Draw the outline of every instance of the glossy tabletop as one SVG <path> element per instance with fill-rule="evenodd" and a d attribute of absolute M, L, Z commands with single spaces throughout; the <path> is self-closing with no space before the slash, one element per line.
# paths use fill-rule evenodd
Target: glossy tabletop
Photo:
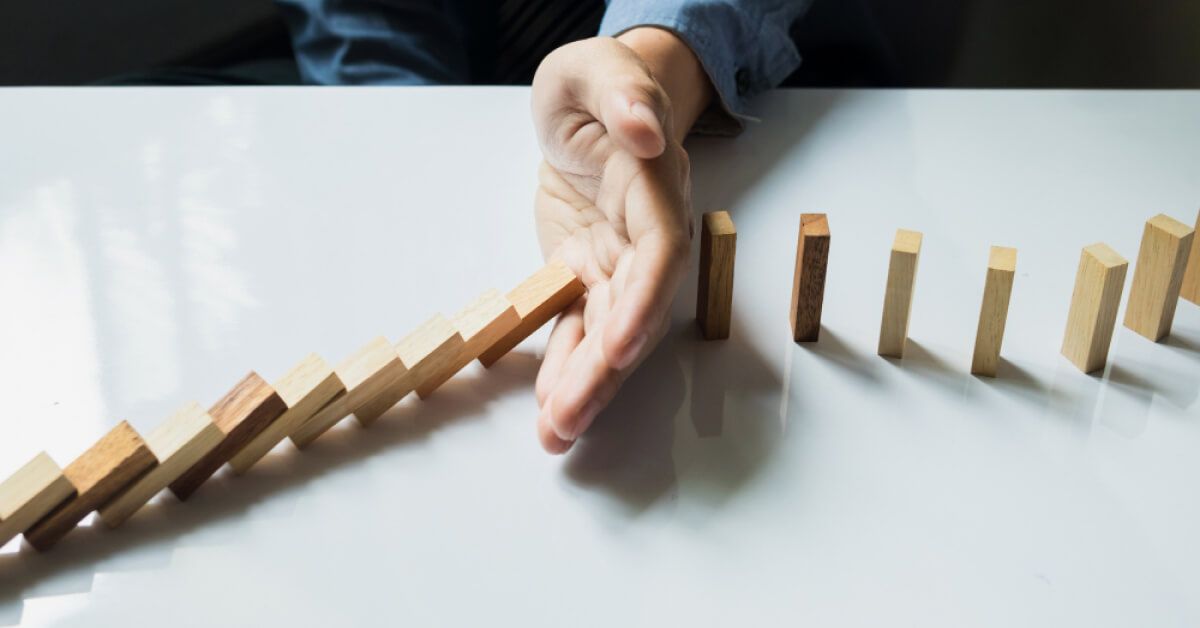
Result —
<path fill-rule="evenodd" d="M 1200 92 L 779 91 L 758 101 L 758 122 L 737 139 L 691 139 L 697 212 L 728 208 L 739 230 L 731 339 L 703 343 L 694 328 L 695 268 L 677 298 L 671 332 L 585 439 L 566 457 L 545 456 L 535 442 L 533 385 L 545 330 L 487 371 L 474 363 L 426 402 L 408 398 L 366 431 L 348 420 L 301 454 L 286 444 L 241 478 L 223 471 L 185 504 L 164 496 L 116 530 L 82 527 L 45 555 L 13 541 L 0 552 L 0 625 L 177 626 L 487 625 L 1200 626 L 1200 307 L 1181 301 L 1172 337 L 1155 344 L 1118 325 L 1106 371 L 1084 376 L 1058 354 L 1081 247 L 1103 240 L 1134 263 L 1144 220 L 1163 211 L 1191 225 L 1200 201 Z M 273 381 L 312 350 L 334 363 L 380 333 L 396 340 L 435 312 L 452 313 L 489 287 L 505 291 L 541 265 L 530 214 L 538 156 L 524 88 L 216 89 L 0 90 L 0 477 L 45 449 L 63 466 L 122 418 L 144 434 L 188 400 L 210 405 L 251 368 Z M 827 212 L 832 238 L 821 342 L 791 343 L 788 312 L 799 213 Z M 894 361 L 875 355 L 891 240 L 899 227 L 924 232 L 907 355 Z M 999 378 L 968 374 L 990 245 L 1020 250 Z"/>

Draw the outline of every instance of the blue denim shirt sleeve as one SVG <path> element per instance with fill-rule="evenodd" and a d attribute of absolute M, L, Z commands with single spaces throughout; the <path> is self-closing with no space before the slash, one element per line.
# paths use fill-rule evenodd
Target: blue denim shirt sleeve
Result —
<path fill-rule="evenodd" d="M 723 134 L 736 134 L 751 118 L 746 113 L 748 99 L 777 85 L 799 66 L 800 56 L 789 34 L 790 27 L 810 5 L 809 0 L 616 0 L 609 0 L 600 30 L 600 35 L 615 36 L 635 27 L 650 25 L 670 30 L 687 43 L 698 57 L 719 95 L 719 106 L 710 109 L 697 123 L 694 131 Z"/>

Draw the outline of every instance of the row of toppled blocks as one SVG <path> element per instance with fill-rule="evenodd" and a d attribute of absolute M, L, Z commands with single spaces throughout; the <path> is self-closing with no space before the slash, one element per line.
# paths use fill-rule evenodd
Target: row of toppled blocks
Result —
<path fill-rule="evenodd" d="M 1168 336 L 1180 297 L 1200 305 L 1200 241 L 1194 234 L 1200 227 L 1200 214 L 1194 228 L 1162 213 L 1146 221 L 1123 324 L 1141 335 L 1156 342 Z M 1061 353 L 1082 371 L 1091 372 L 1105 367 L 1121 299 L 1128 262 L 1107 244 L 1099 243 L 1084 247 L 1076 276 Z M 706 340 L 727 338 L 730 334 L 736 230 L 728 212 L 711 212 L 703 216 L 696 319 Z M 794 342 L 817 342 L 820 330 L 830 239 L 829 223 L 825 214 L 801 214 L 790 313 Z M 899 229 L 892 245 L 877 354 L 898 359 L 904 356 L 917 271 L 923 236 L 918 232 Z M 1016 267 L 1017 249 L 993 246 L 990 253 L 970 372 L 977 375 L 996 377 Z"/>
<path fill-rule="evenodd" d="M 272 386 L 252 371 L 206 412 L 194 402 L 186 405 L 143 438 L 124 420 L 69 465 L 61 469 L 44 451 L 0 484 L 0 546 L 20 534 L 37 550 L 48 550 L 94 510 L 106 526 L 117 527 L 165 488 L 184 501 L 227 462 L 236 474 L 245 472 L 286 437 L 302 450 L 350 413 L 365 427 L 413 391 L 424 399 L 474 359 L 489 367 L 584 293 L 584 287 L 576 275 L 561 262 L 549 263 L 505 295 L 490 290 L 451 319 L 437 314 L 395 345 L 380 336 L 333 368 L 316 354 L 309 355 Z"/>

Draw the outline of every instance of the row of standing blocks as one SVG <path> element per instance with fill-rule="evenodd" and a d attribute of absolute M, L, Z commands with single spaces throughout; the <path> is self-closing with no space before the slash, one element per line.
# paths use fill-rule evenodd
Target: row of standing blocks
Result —
<path fill-rule="evenodd" d="M 314 353 L 305 358 L 272 386 L 252 371 L 206 412 L 194 402 L 186 405 L 143 438 L 126 421 L 120 423 L 67 467 L 61 468 L 43 452 L 0 484 L 0 546 L 21 533 L 39 551 L 50 548 L 94 510 L 107 527 L 119 526 L 166 487 L 180 500 L 186 500 L 227 462 L 236 474 L 242 474 L 287 437 L 302 450 L 335 424 L 351 414 L 366 427 L 414 390 L 423 399 L 476 358 L 487 368 L 583 294 L 584 288 L 577 276 L 559 261 L 548 264 L 505 295 L 490 290 L 450 320 L 438 314 L 394 345 L 380 336 L 333 368 Z"/>
<path fill-rule="evenodd" d="M 1156 342 L 1169 334 L 1179 298 L 1185 298 L 1200 305 L 1200 241 L 1194 234 L 1200 227 L 1200 214 L 1194 229 L 1162 213 L 1146 222 L 1123 324 L 1139 334 Z M 1128 262 L 1106 244 L 1098 243 L 1083 248 L 1074 288 L 1061 353 L 1082 371 L 1090 372 L 1104 368 L 1115 325 Z M 696 317 L 705 340 L 729 338 L 732 307 L 736 229 L 727 211 L 706 213 L 703 217 Z M 819 336 L 830 241 L 829 223 L 826 214 L 801 214 L 790 313 L 794 342 L 816 342 Z M 993 246 L 990 253 L 970 372 L 977 375 L 996 377 L 1016 268 L 1017 251 L 1013 248 Z M 923 234 L 902 229 L 895 236 L 888 270 L 877 354 L 900 359 L 904 354 Z"/>

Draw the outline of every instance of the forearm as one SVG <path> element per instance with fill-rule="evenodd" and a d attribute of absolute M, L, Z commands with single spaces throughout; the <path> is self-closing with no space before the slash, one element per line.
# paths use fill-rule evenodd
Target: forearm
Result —
<path fill-rule="evenodd" d="M 672 106 L 674 140 L 682 142 L 699 117 L 711 103 L 713 96 L 713 87 L 699 60 L 689 46 L 668 30 L 652 26 L 632 28 L 616 38 L 637 53 L 648 66 L 652 74 L 666 92 Z"/>

